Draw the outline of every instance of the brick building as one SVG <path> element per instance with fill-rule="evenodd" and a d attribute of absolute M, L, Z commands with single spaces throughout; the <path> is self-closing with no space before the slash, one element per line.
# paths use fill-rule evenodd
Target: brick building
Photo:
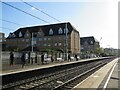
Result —
<path fill-rule="evenodd" d="M 37 26 L 28 27 L 20 28 L 14 32 L 9 34 L 9 35 L 6 40 L 7 46 L 7 48 L 11 49 L 15 49 L 17 48 L 19 50 L 25 50 L 29 49 L 31 52 L 31 49 L 32 45 L 33 45 L 33 50 L 37 50 L 36 49 L 40 51 L 41 52 L 46 50 L 50 50 L 61 51 L 65 52 L 67 46 L 67 50 L 69 53 L 76 54 L 80 53 L 80 36 L 78 31 L 68 22 L 66 23 L 60 23 L 47 25 Z M 66 27 L 67 25 L 67 29 Z M 66 43 L 67 41 L 67 45 Z M 32 44 L 30 43 L 34 43 Z M 67 32 L 67 35 L 66 34 Z M 67 37 L 67 40 L 66 38 Z"/>
<path fill-rule="evenodd" d="M 80 38 L 81 50 L 83 52 L 94 52 L 96 48 L 100 48 L 99 41 L 95 38 L 92 36 L 88 37 L 82 37 Z"/>

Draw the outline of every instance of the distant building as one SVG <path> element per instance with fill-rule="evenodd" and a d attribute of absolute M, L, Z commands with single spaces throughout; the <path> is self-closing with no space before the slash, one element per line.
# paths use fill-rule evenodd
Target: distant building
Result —
<path fill-rule="evenodd" d="M 92 36 L 88 37 L 82 37 L 80 38 L 81 52 L 87 52 L 85 53 L 90 52 L 94 52 L 95 49 L 100 47 L 99 42 L 99 41 Z"/>
<path fill-rule="evenodd" d="M 6 41 L 5 34 L 1 32 L 0 33 L 0 50 L 5 50 L 6 46 Z"/>
<path fill-rule="evenodd" d="M 51 50 L 61 51 L 65 52 L 66 48 L 66 44 L 68 49 L 67 51 L 73 54 L 81 53 L 80 52 L 80 38 L 79 38 L 80 36 L 78 31 L 68 22 L 66 23 L 62 23 L 54 24 L 47 25 L 37 26 L 28 27 L 20 28 L 14 32 L 9 34 L 9 35 L 6 40 L 7 46 L 9 48 L 13 49 L 18 48 L 20 50 L 25 50 L 29 49 L 31 52 L 31 50 L 32 45 L 31 47 L 32 40 L 33 42 L 33 46 L 34 48 L 32 49 L 36 50 L 36 49 L 40 51 Z M 66 25 L 67 23 L 67 31 L 66 29 Z M 66 35 L 66 31 L 67 33 L 67 38 Z M 66 43 L 67 41 L 67 45 Z M 33 37 L 33 40 L 32 39 Z"/>
<path fill-rule="evenodd" d="M 106 54 L 111 55 L 119 56 L 119 52 L 120 50 L 119 49 L 109 48 L 105 48 L 104 51 Z"/>

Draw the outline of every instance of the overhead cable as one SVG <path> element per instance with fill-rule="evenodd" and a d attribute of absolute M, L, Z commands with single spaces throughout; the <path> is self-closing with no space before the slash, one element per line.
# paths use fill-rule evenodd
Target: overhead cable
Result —
<path fill-rule="evenodd" d="M 11 7 L 24 13 L 33 17 L 46 23 L 50 23 L 48 22 L 47 21 L 40 18 L 27 12 L 16 7 L 4 2 L 0 1 L 1 2 L 6 5 Z"/>
<path fill-rule="evenodd" d="M 61 22 L 61 21 L 52 16 L 45 12 L 34 6 L 28 3 L 23 1 L 24 0 L 21 0 L 22 2 L 31 7 L 41 12 L 46 15 L 59 22 Z"/>
<path fill-rule="evenodd" d="M 4 19 L 0 19 L 2 21 L 10 23 L 17 25 L 23 26 L 22 25 L 14 22 L 12 22 Z"/>

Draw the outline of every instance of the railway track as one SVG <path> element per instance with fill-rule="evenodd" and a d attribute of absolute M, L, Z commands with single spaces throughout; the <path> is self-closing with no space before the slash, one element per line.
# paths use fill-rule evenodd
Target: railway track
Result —
<path fill-rule="evenodd" d="M 71 89 L 77 84 L 85 78 L 94 72 L 101 67 L 107 63 L 111 61 L 111 59 L 107 60 L 103 60 L 91 62 L 83 64 L 80 65 L 72 68 L 61 70 L 56 72 L 41 76 L 39 76 L 31 78 L 16 82 L 5 85 L 3 87 L 4 90 L 64 90 Z"/>

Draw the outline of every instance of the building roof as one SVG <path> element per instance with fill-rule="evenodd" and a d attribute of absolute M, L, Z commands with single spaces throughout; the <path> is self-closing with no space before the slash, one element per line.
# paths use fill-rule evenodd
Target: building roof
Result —
<path fill-rule="evenodd" d="M 92 36 L 88 36 L 90 37 L 81 37 L 80 40 L 81 45 L 84 45 L 85 41 L 86 42 L 90 45 L 94 44 L 95 42 L 99 42 L 97 39 Z"/>
<path fill-rule="evenodd" d="M 31 34 L 35 32 L 37 32 L 41 29 L 45 36 L 49 36 L 49 30 L 52 29 L 53 33 L 53 35 L 58 35 L 58 32 L 58 31 L 60 28 L 64 31 L 62 32 L 64 33 L 60 34 L 59 35 L 64 35 L 65 34 L 64 30 L 66 25 L 67 24 L 68 32 L 69 30 L 68 34 L 70 34 L 72 31 L 73 30 L 79 33 L 69 22 L 65 22 L 67 23 L 62 23 L 52 24 L 47 25 L 35 26 L 28 27 L 20 28 L 14 32 L 9 34 L 13 34 L 16 35 L 12 38 L 20 38 L 19 35 L 20 31 L 22 33 L 22 37 L 25 35 L 26 31 L 29 31 L 30 33 Z M 9 36 L 6 38 L 11 38 Z"/>

